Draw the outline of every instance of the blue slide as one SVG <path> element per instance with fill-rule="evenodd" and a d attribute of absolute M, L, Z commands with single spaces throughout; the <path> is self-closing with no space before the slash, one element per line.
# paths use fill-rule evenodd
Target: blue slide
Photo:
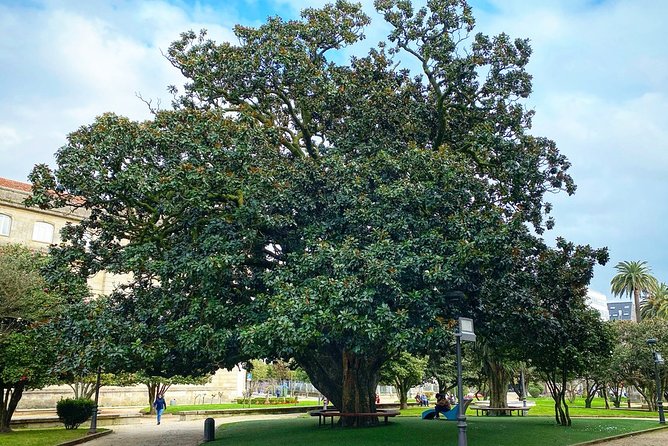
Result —
<path fill-rule="evenodd" d="M 457 404 L 448 411 L 443 413 L 441 413 L 441 417 L 445 417 L 445 420 L 456 421 L 458 413 L 459 408 L 459 404 Z M 422 413 L 421 418 L 429 420 L 434 419 L 435 415 L 435 409 L 431 408 L 431 409 L 426 410 Z M 473 399 L 464 399 L 464 412 L 465 414 L 468 407 L 472 400 Z"/>

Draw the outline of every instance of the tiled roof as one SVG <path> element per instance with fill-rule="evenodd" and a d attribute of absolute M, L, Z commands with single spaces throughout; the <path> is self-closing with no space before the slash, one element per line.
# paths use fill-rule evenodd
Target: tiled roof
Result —
<path fill-rule="evenodd" d="M 8 179 L 0 177 L 0 187 L 1 187 L 28 192 L 31 192 L 32 188 L 31 184 Z"/>

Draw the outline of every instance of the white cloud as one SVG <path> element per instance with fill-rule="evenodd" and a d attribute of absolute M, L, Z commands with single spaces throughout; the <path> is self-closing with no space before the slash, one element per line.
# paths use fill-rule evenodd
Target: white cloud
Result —
<path fill-rule="evenodd" d="M 52 163 L 54 153 L 65 141 L 66 134 L 93 120 L 96 116 L 109 110 L 135 119 L 147 119 L 150 115 L 148 108 L 136 95 L 169 107 L 171 99 L 166 90 L 168 84 L 181 85 L 184 79 L 162 54 L 182 31 L 206 28 L 214 40 L 232 39 L 231 23 L 214 16 L 208 8 L 194 8 L 190 11 L 163 1 L 118 3 L 45 1 L 34 6 L 0 6 L 0 66 L 7 67 L 0 71 L 3 89 L 0 93 L 0 126 L 14 130 L 0 145 L 6 154 L 0 162 L 0 176 L 24 180 L 34 164 L 43 162 Z M 217 20 L 208 23 L 207 18 Z"/>
<path fill-rule="evenodd" d="M 25 140 L 19 134 L 17 130 L 13 128 L 8 126 L 4 126 L 0 125 L 0 149 L 13 146 Z"/>
<path fill-rule="evenodd" d="M 609 314 L 607 306 L 607 298 L 604 294 L 599 292 L 592 289 L 589 289 L 587 293 L 587 301 L 588 305 L 599 312 L 602 320 L 609 320 Z"/>

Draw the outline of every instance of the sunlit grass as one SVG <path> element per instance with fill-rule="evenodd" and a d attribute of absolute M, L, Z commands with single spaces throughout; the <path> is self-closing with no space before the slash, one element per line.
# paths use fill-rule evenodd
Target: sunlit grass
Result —
<path fill-rule="evenodd" d="M 625 402 L 620 409 L 605 409 L 605 403 L 603 398 L 595 398 L 592 403 L 592 408 L 585 408 L 585 400 L 577 397 L 573 403 L 568 402 L 570 417 L 619 417 L 646 418 L 650 419 L 655 418 L 659 418 L 657 412 L 651 412 L 647 410 L 627 410 Z M 528 403 L 532 406 L 528 412 L 528 416 L 537 417 L 550 417 L 554 416 L 554 399 L 542 397 L 544 398 L 529 398 Z M 425 408 L 416 408 L 407 409 L 402 411 L 402 415 L 411 416 L 421 414 Z M 467 417 L 475 417 L 476 414 L 474 410 L 469 409 L 467 412 Z M 486 415 L 479 413 L 481 417 Z"/>
<path fill-rule="evenodd" d="M 4 433 L 0 434 L 0 445 L 5 446 L 54 446 L 67 441 L 78 439 L 87 435 L 88 429 L 65 430 L 64 428 L 53 428 L 49 429 L 16 429 L 9 433 Z M 100 432 L 106 429 L 98 429 Z"/>
<path fill-rule="evenodd" d="M 217 445 L 242 444 L 246 446 L 283 446 L 289 437 L 290 446 L 337 446 L 343 444 L 347 446 L 385 446 L 389 445 L 420 446 L 431 444 L 456 444 L 458 432 L 456 422 L 445 421 L 423 420 L 416 416 L 405 415 L 391 421 L 389 425 L 382 424 L 378 427 L 344 429 L 318 426 L 317 420 L 307 416 L 293 419 L 281 419 L 235 423 L 222 425 L 217 432 L 218 441 L 206 445 Z M 469 419 L 467 433 L 469 444 L 504 446 L 532 446 L 536 445 L 565 446 L 581 442 L 653 428 L 659 424 L 648 420 L 616 419 L 576 419 L 571 427 L 556 426 L 552 418 L 540 417 L 474 417 Z"/>
<path fill-rule="evenodd" d="M 254 404 L 250 405 L 246 404 L 229 403 L 215 404 L 185 405 L 179 405 L 167 406 L 165 413 L 175 413 L 183 411 L 223 410 L 224 409 L 250 409 L 285 407 L 306 406 L 316 406 L 318 401 L 312 400 L 307 400 L 305 401 L 300 401 L 297 403 L 269 404 Z M 142 413 L 149 413 L 149 407 L 141 410 Z"/>

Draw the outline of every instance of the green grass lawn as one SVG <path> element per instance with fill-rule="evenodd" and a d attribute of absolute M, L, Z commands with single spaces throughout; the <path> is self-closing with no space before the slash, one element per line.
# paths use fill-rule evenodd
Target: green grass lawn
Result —
<path fill-rule="evenodd" d="M 310 401 L 301 401 L 297 403 L 265 405 L 263 404 L 253 404 L 253 405 L 232 403 L 214 404 L 192 405 L 180 405 L 168 406 L 165 411 L 165 413 L 174 413 L 184 411 L 209 410 L 232 409 L 265 408 L 283 407 L 306 406 L 314 406 L 318 405 L 317 401 Z M 149 413 L 149 407 L 141 410 L 142 413 Z"/>
<path fill-rule="evenodd" d="M 584 408 L 584 398 L 577 398 L 573 403 L 569 403 L 570 413 L 572 417 L 611 417 L 658 418 L 657 412 L 652 412 L 640 410 L 630 410 L 624 409 L 625 403 L 621 409 L 605 409 L 604 399 L 600 398 L 594 399 L 592 404 L 593 408 Z M 207 410 L 236 409 L 246 409 L 250 406 L 234 403 L 218 404 L 182 405 L 168 406 L 165 413 L 174 413 L 184 411 Z M 529 416 L 538 416 L 551 417 L 554 413 L 554 403 L 552 399 L 543 397 L 544 398 L 529 398 L 529 401 L 535 403 L 528 413 Z M 276 404 L 272 405 L 256 404 L 251 405 L 250 408 L 266 408 L 281 407 L 304 406 L 313 406 L 317 405 L 317 401 L 301 401 L 296 404 Z M 413 407 L 405 411 L 406 415 L 418 415 L 426 408 Z M 466 416 L 475 416 L 475 411 L 469 411 Z M 140 412 L 145 413 L 149 413 L 149 408 L 145 408 Z"/>
<path fill-rule="evenodd" d="M 631 410 L 625 409 L 625 404 L 619 409 L 605 409 L 605 404 L 602 398 L 593 399 L 592 408 L 585 408 L 585 403 L 583 398 L 577 398 L 573 403 L 569 403 L 569 410 L 571 417 L 618 417 L 622 418 L 626 417 L 639 418 L 658 419 L 658 413 L 645 410 Z M 527 416 L 540 417 L 554 417 L 554 400 L 551 398 L 529 398 L 528 400 L 536 405 L 531 407 Z M 418 415 L 426 408 L 419 408 L 415 407 L 402 411 L 402 414 L 409 415 Z M 467 413 L 467 417 L 475 417 L 475 411 L 470 409 Z M 484 415 L 480 414 L 481 418 Z"/>
<path fill-rule="evenodd" d="M 217 445 L 242 444 L 246 446 L 283 446 L 288 438 L 291 446 L 335 446 L 343 444 L 347 446 L 383 446 L 390 445 L 413 446 L 435 444 L 456 444 L 458 431 L 456 423 L 447 421 L 422 420 L 416 416 L 402 416 L 394 419 L 386 427 L 383 423 L 379 427 L 356 429 L 344 429 L 318 426 L 317 419 L 305 416 L 301 418 L 244 422 L 222 425 L 217 432 L 217 440 L 206 445 Z M 657 427 L 659 423 L 647 420 L 617 419 L 576 419 L 570 428 L 556 426 L 552 418 L 542 417 L 474 417 L 468 419 L 467 437 L 470 444 L 504 446 L 532 446 L 537 445 L 564 446 L 595 439 Z"/>
<path fill-rule="evenodd" d="M 592 408 L 585 408 L 585 400 L 577 397 L 573 403 L 568 403 L 570 415 L 574 417 L 578 417 L 582 416 L 589 417 L 623 417 L 646 418 L 658 418 L 657 412 L 650 412 L 646 410 L 632 410 L 624 409 L 627 404 L 623 404 L 621 409 L 605 409 L 605 403 L 603 398 L 595 398 L 592 402 Z M 536 404 L 528 413 L 531 416 L 554 416 L 554 400 L 551 398 L 528 399 Z"/>
<path fill-rule="evenodd" d="M 591 409 L 584 408 L 584 398 L 577 398 L 571 405 L 569 402 L 570 413 L 572 417 L 623 417 L 646 418 L 652 419 L 658 417 L 657 413 L 648 411 L 617 409 L 605 409 L 604 399 L 600 398 L 594 399 Z M 235 409 L 240 409 L 249 408 L 249 406 L 235 403 L 227 403 L 223 404 L 183 405 L 168 406 L 165 413 L 174 413 L 183 411 L 206 410 Z M 528 412 L 529 416 L 540 416 L 551 417 L 554 413 L 554 401 L 550 398 L 530 398 L 529 401 L 534 402 L 535 406 Z M 317 405 L 317 401 L 301 401 L 296 404 L 277 404 L 273 405 L 255 404 L 250 406 L 250 408 L 261 408 L 299 406 L 312 406 Z M 405 411 L 406 415 L 419 415 L 425 408 L 413 407 Z M 466 416 L 475 416 L 475 411 L 469 411 Z M 142 409 L 142 413 L 149 413 L 149 408 Z"/>
<path fill-rule="evenodd" d="M 9 433 L 0 434 L 0 445 L 5 446 L 54 446 L 64 442 L 80 438 L 86 436 L 88 429 L 65 430 L 64 428 L 52 428 L 50 429 L 16 429 Z M 98 429 L 98 431 L 103 431 L 106 429 Z"/>

